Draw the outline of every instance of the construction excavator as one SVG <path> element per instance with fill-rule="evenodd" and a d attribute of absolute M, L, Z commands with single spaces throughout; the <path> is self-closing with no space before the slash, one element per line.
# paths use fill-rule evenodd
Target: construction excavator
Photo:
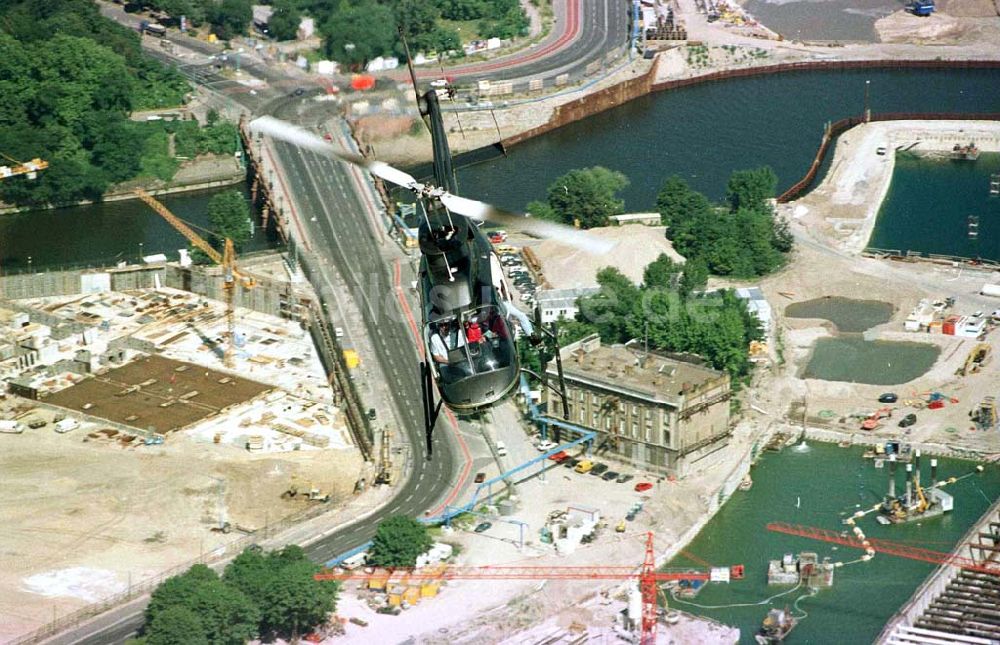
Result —
<path fill-rule="evenodd" d="M 881 420 L 884 418 L 890 418 L 892 415 L 892 407 L 884 407 L 877 410 L 861 422 L 861 429 L 870 431 L 878 428 L 881 424 Z"/>

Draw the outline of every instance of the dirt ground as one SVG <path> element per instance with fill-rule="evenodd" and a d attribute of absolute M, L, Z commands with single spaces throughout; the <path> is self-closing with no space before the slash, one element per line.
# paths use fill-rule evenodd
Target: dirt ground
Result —
<path fill-rule="evenodd" d="M 210 530 L 224 521 L 252 530 L 306 508 L 311 502 L 282 500 L 281 495 L 294 476 L 332 493 L 331 509 L 350 497 L 362 461 L 355 451 L 318 450 L 254 456 L 233 446 L 198 443 L 177 435 L 164 445 L 125 448 L 113 442 L 85 441 L 84 427 L 64 435 L 52 431 L 52 411 L 43 408 L 31 415 L 50 421 L 49 425 L 19 434 L 0 434 L 0 470 L 3 474 L 4 492 L 0 506 L 0 572 L 0 641 L 30 630 L 54 618 L 126 588 L 171 567 L 184 564 L 242 535 L 237 530 L 227 536 Z"/>
<path fill-rule="evenodd" d="M 220 412 L 225 408 L 241 404 L 269 390 L 270 386 L 225 374 L 195 365 L 155 356 L 146 356 L 96 377 L 83 380 L 46 398 L 46 403 L 80 411 L 141 429 L 164 433 L 173 431 Z"/>

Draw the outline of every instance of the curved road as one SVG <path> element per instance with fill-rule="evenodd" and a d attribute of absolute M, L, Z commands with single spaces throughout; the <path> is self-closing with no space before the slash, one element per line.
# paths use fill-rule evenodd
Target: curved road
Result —
<path fill-rule="evenodd" d="M 628 36 L 628 3 L 624 0 L 555 0 L 554 6 L 558 30 L 534 47 L 483 62 L 444 68 L 444 75 L 463 80 L 483 79 L 516 81 L 537 78 L 552 78 L 560 74 L 583 69 L 591 62 L 599 61 L 609 52 L 626 43 Z M 443 73 L 439 70 L 418 70 L 418 78 L 424 79 L 440 77 Z"/>

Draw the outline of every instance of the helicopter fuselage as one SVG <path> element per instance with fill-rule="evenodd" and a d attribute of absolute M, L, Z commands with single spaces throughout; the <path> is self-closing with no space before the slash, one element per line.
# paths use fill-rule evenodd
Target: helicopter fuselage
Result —
<path fill-rule="evenodd" d="M 422 336 L 429 365 L 433 365 L 435 380 L 443 403 L 457 413 L 468 414 L 489 407 L 511 394 L 517 386 L 520 368 L 510 316 L 510 291 L 505 282 L 498 257 L 477 224 L 464 217 L 447 213 L 443 208 L 431 206 L 420 228 L 419 238 L 422 255 L 419 276 L 423 330 Z"/>

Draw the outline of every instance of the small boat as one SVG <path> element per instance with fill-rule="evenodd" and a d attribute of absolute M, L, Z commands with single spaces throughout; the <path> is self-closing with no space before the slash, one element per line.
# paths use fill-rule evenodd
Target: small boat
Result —
<path fill-rule="evenodd" d="M 771 609 L 763 621 L 760 630 L 755 636 L 755 640 L 761 645 L 766 645 L 781 642 L 796 625 L 797 621 L 787 607 L 784 609 Z"/>
<path fill-rule="evenodd" d="M 980 152 L 973 140 L 967 145 L 963 146 L 959 144 L 955 144 L 951 153 L 951 159 L 955 160 L 974 161 L 978 159 Z"/>
<path fill-rule="evenodd" d="M 751 489 L 753 483 L 751 478 L 748 473 L 742 480 L 738 486 L 739 490 L 743 491 L 747 491 Z"/>

